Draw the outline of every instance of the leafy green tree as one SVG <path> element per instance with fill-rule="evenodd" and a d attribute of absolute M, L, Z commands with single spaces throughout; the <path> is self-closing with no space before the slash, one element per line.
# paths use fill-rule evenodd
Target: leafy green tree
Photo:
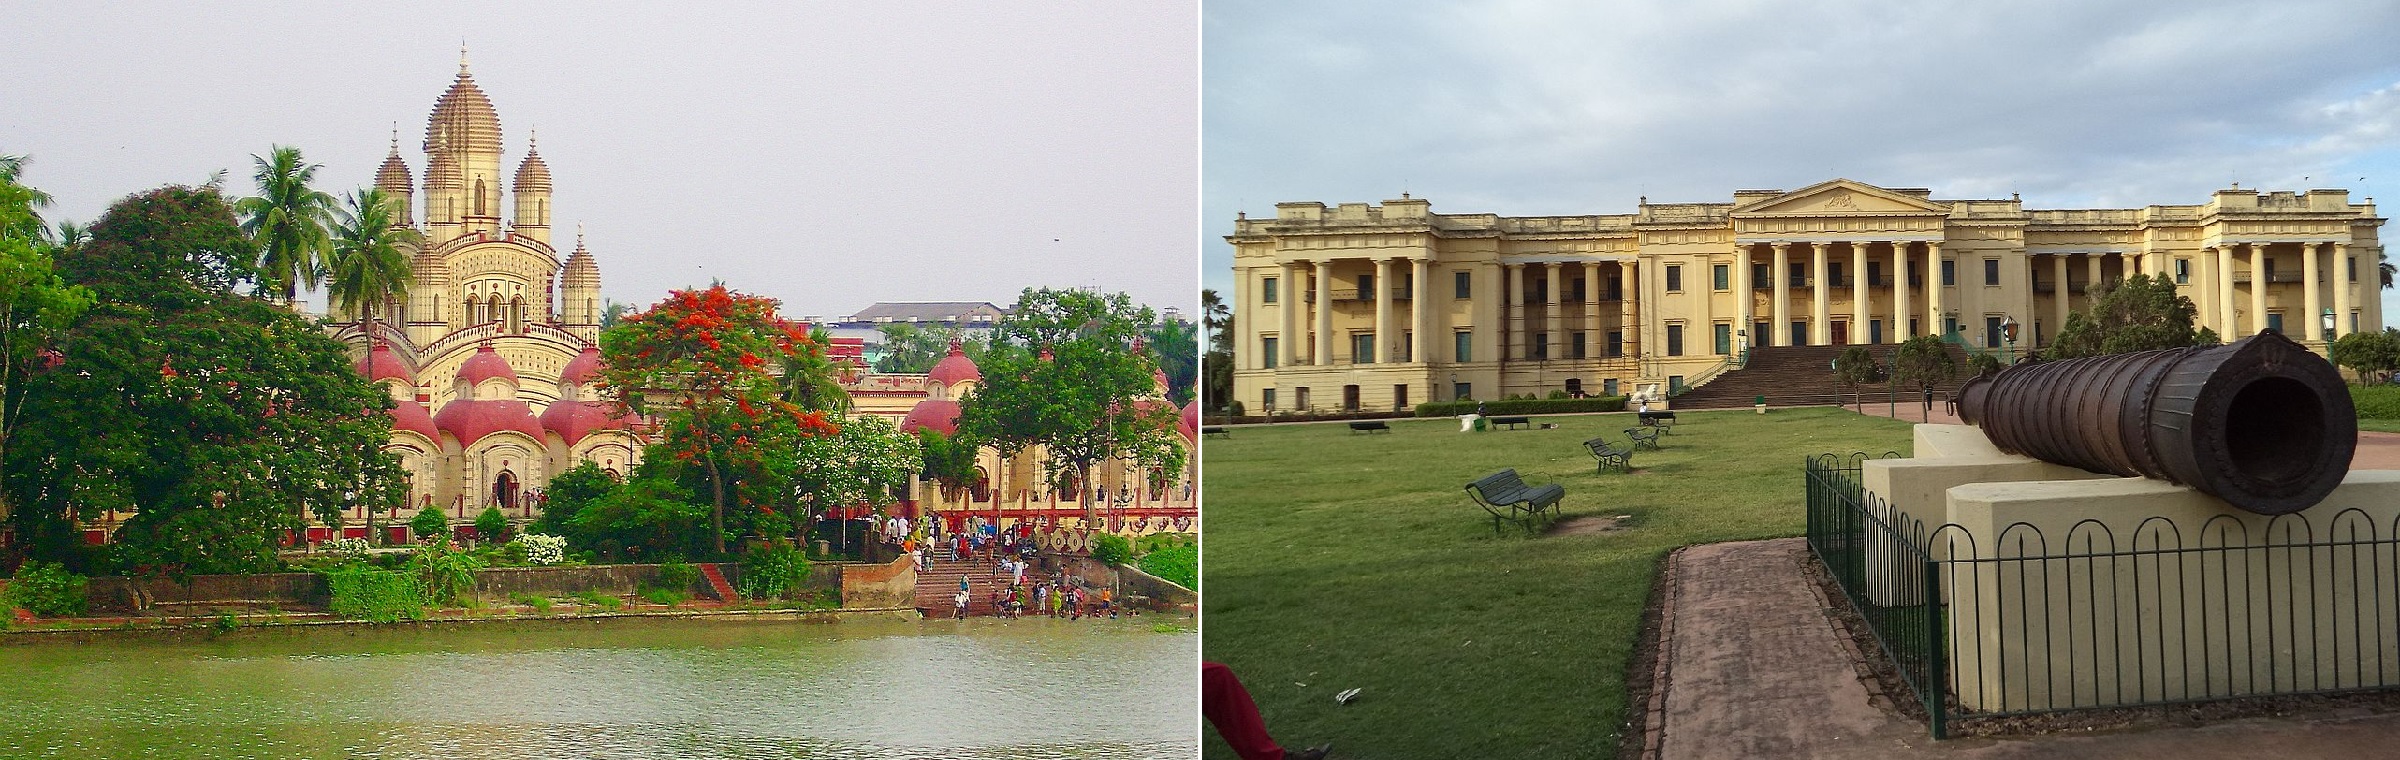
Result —
<path fill-rule="evenodd" d="M 926 327 L 908 323 L 890 323 L 877 328 L 882 335 L 883 354 L 874 364 L 875 371 L 882 373 L 905 374 L 919 374 L 927 372 L 947 354 L 949 346 L 954 343 L 963 344 L 972 360 L 980 353 L 980 345 L 964 339 L 964 331 L 945 325 Z"/>
<path fill-rule="evenodd" d="M 122 527 L 112 551 L 119 568 L 145 574 L 266 571 L 279 567 L 273 552 L 285 531 L 300 528 L 308 515 L 334 526 L 348 508 L 396 502 L 407 486 L 396 464 L 376 449 L 389 435 L 388 398 L 353 371 L 347 351 L 312 322 L 267 302 L 233 293 L 223 257 L 248 250 L 230 207 L 214 188 L 169 187 L 124 199 L 93 226 L 91 242 L 61 254 L 60 274 L 90 289 L 98 301 L 67 331 L 57 368 L 31 377 L 8 460 L 9 490 L 22 509 L 13 517 L 41 554 L 86 563 L 73 525 L 109 510 L 139 513 Z"/>
<path fill-rule="evenodd" d="M 2213 347 L 2221 344 L 2222 340 L 2211 328 L 2201 327 L 2196 330 L 2193 345 L 2199 347 Z"/>
<path fill-rule="evenodd" d="M 1850 387 L 1863 414 L 1863 394 L 1859 391 L 1862 386 L 1883 381 L 1885 373 L 1883 368 L 1874 358 L 1867 347 L 1862 345 L 1852 345 L 1838 355 L 1833 364 L 1833 371 L 1840 382 Z"/>
<path fill-rule="evenodd" d="M 694 489 L 677 478 L 678 470 L 691 469 L 671 460 L 671 450 L 663 444 L 653 444 L 645 455 L 645 460 L 625 483 L 588 502 L 567 519 L 564 534 L 579 545 L 589 547 L 606 558 L 643 561 L 700 556 L 713 550 L 722 532 L 711 530 L 711 505 L 695 498 Z"/>
<path fill-rule="evenodd" d="M 1939 336 L 1928 335 L 1909 339 L 1901 343 L 1895 352 L 1892 364 L 1892 376 L 1903 386 L 1928 391 L 1934 386 L 1955 378 L 1959 366 Z"/>
<path fill-rule="evenodd" d="M 503 540 L 507 537 L 509 524 L 507 517 L 496 507 L 489 507 L 478 515 L 474 523 L 478 539 L 487 542 L 494 542 Z"/>
<path fill-rule="evenodd" d="M 88 289 L 68 284 L 55 274 L 50 250 L 37 236 L 41 230 L 37 207 L 49 200 L 42 192 L 17 184 L 16 177 L 24 161 L 20 158 L 0 155 L 0 462 L 5 460 L 10 433 L 24 410 L 27 377 L 48 367 L 54 346 L 93 300 Z M 0 520 L 5 520 L 11 511 L 5 485 L 6 471 L 0 468 Z"/>
<path fill-rule="evenodd" d="M 901 432 L 888 419 L 870 414 L 837 420 L 838 434 L 799 439 L 793 481 L 796 492 L 813 508 L 811 517 L 827 508 L 864 506 L 880 511 L 897 501 L 892 492 L 906 485 L 910 474 L 923 465 L 923 454 L 917 439 Z"/>
<path fill-rule="evenodd" d="M 2329 346 L 2328 357 L 2336 365 L 2355 371 L 2363 384 L 2379 379 L 2387 373 L 2400 369 L 2400 334 L 2388 329 L 2383 331 L 2371 332 L 2356 332 L 2341 336 Z"/>
<path fill-rule="evenodd" d="M 919 472 L 923 478 L 936 484 L 946 496 L 955 496 L 960 490 L 973 484 L 981 476 L 976 464 L 980 448 L 974 441 L 949 435 L 930 428 L 918 430 L 919 449 L 922 455 Z"/>
<path fill-rule="evenodd" d="M 662 421 L 663 433 L 654 453 L 699 475 L 711 505 L 709 529 L 714 553 L 724 555 L 728 508 L 737 504 L 773 514 L 778 506 L 792 507 L 790 480 L 798 439 L 838 432 L 823 411 L 810 410 L 786 398 L 784 386 L 767 371 L 771 362 L 790 367 L 813 352 L 821 356 L 821 346 L 797 324 L 778 317 L 776 300 L 738 293 L 717 285 L 703 291 L 677 291 L 648 311 L 627 317 L 601 336 L 604 387 L 632 412 Z"/>
<path fill-rule="evenodd" d="M 1201 357 L 1202 391 L 1203 406 L 1210 409 L 1224 409 L 1233 396 L 1233 340 L 1234 318 L 1229 308 L 1214 289 L 1203 289 L 1202 294 L 1203 324 L 1208 334 L 1208 351 Z"/>
<path fill-rule="evenodd" d="M 568 527 L 576 515 L 598 500 L 607 496 L 621 485 L 619 479 L 592 461 L 586 460 L 551 478 L 544 492 L 542 512 L 529 529 L 537 533 L 573 537 L 573 533 Z"/>
<path fill-rule="evenodd" d="M 615 326 L 617 322 L 625 316 L 634 313 L 635 305 L 608 299 L 603 306 L 600 323 L 600 328 L 604 331 Z"/>
<path fill-rule="evenodd" d="M 1053 489 L 1073 484 L 1084 493 L 1088 519 L 1097 516 L 1088 496 L 1093 466 L 1119 458 L 1167 473 L 1181 469 L 1183 455 L 1175 431 L 1179 414 L 1172 406 L 1154 401 L 1155 367 L 1149 353 L 1131 349 L 1155 316 L 1149 308 L 1135 306 L 1128 296 L 1073 290 L 1027 289 L 1008 317 L 997 325 L 981 368 L 983 384 L 963 401 L 958 431 L 1011 455 L 1039 446 L 1051 463 Z"/>
<path fill-rule="evenodd" d="M 2049 359 L 2062 359 L 2196 345 L 2198 335 L 2193 326 L 2198 311 L 2190 299 L 2180 294 L 2172 279 L 2139 273 L 2101 291 L 2086 308 L 2072 313 L 2045 354 Z"/>
<path fill-rule="evenodd" d="M 436 507 L 427 507 L 409 520 L 409 526 L 414 534 L 420 541 L 449 535 L 449 519 Z"/>
<path fill-rule="evenodd" d="M 852 401 L 840 380 L 849 370 L 832 360 L 824 348 L 831 343 L 829 333 L 819 327 L 810 329 L 806 344 L 797 346 L 782 357 L 781 398 L 802 410 L 838 416 L 847 414 Z"/>
<path fill-rule="evenodd" d="M 1152 354 L 1152 360 L 1168 378 L 1167 399 L 1178 407 L 1191 400 L 1198 377 L 1198 345 L 1197 326 L 1187 320 L 1170 319 L 1157 322 L 1145 330 L 1145 345 Z"/>
<path fill-rule="evenodd" d="M 306 163 L 297 147 L 274 145 L 268 156 L 254 156 L 254 177 L 259 195 L 240 199 L 235 206 L 244 218 L 243 229 L 259 243 L 258 286 L 262 294 L 278 294 L 284 303 L 296 301 L 301 284 L 313 289 L 321 282 L 330 242 L 328 224 L 335 210 L 335 198 L 310 186 L 320 165 Z"/>
<path fill-rule="evenodd" d="M 346 196 L 347 206 L 335 221 L 326 285 L 332 304 L 355 315 L 371 350 L 377 331 L 377 312 L 384 303 L 407 297 L 412 277 L 409 257 L 401 246 L 422 243 L 422 238 L 405 224 L 405 211 L 398 197 L 377 188 L 366 188 Z M 373 517 L 380 509 L 367 510 L 367 527 L 370 535 L 378 535 Z"/>

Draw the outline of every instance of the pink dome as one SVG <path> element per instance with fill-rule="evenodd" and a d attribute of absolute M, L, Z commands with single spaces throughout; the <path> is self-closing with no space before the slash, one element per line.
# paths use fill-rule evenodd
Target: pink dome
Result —
<path fill-rule="evenodd" d="M 413 387 L 416 383 L 413 373 L 409 371 L 404 362 L 385 344 L 379 342 L 373 345 L 368 355 L 356 362 L 355 367 L 358 372 L 372 382 L 398 378 Z"/>
<path fill-rule="evenodd" d="M 957 402 L 946 399 L 926 399 L 917 403 L 902 421 L 899 428 L 902 433 L 914 433 L 920 429 L 932 429 L 947 434 L 955 434 L 960 407 Z"/>
<path fill-rule="evenodd" d="M 478 385 L 487 380 L 495 378 L 505 378 L 514 383 L 518 381 L 518 377 L 506 359 L 497 354 L 488 342 L 478 348 L 475 354 L 462 365 L 456 377 L 472 385 Z"/>
<path fill-rule="evenodd" d="M 599 350 L 594 345 L 586 344 L 578 355 L 567 363 L 561 372 L 561 382 L 588 385 L 598 377 L 603 364 Z"/>
<path fill-rule="evenodd" d="M 1200 414 L 1196 399 L 1184 406 L 1178 431 L 1188 440 L 1197 440 L 1197 431 L 1200 425 Z"/>
<path fill-rule="evenodd" d="M 433 419 L 439 430 L 450 433 L 458 439 L 461 447 L 470 446 L 482 438 L 498 432 L 513 430 L 524 434 L 537 442 L 542 440 L 542 429 L 531 412 L 530 406 L 521 400 L 509 399 L 505 400 L 460 400 L 447 403 Z"/>
<path fill-rule="evenodd" d="M 440 438 L 437 426 L 423 404 L 412 399 L 398 402 L 388 411 L 393 420 L 393 430 L 403 430 L 416 432 L 424 436 L 430 441 L 438 443 Z"/>
<path fill-rule="evenodd" d="M 612 405 L 605 402 L 563 400 L 550 404 L 538 420 L 543 429 L 559 435 L 567 445 L 572 446 L 591 434 L 603 430 L 628 430 L 634 421 L 630 413 L 622 417 L 613 416 Z"/>
<path fill-rule="evenodd" d="M 931 368 L 929 375 L 930 379 L 946 387 L 952 386 L 964 381 L 980 381 L 980 372 L 975 363 L 964 355 L 961 344 L 955 341 L 951 343 L 948 355 Z"/>

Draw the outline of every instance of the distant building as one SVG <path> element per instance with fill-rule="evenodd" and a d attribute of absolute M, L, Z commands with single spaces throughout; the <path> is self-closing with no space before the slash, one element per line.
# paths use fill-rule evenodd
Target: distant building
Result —
<path fill-rule="evenodd" d="M 866 363 L 870 366 L 884 357 L 882 327 L 894 324 L 914 325 L 922 329 L 947 328 L 959 330 L 961 341 L 981 341 L 1007 314 L 1007 310 L 988 302 L 879 302 L 854 314 L 824 323 L 830 334 L 838 338 L 855 338 L 863 341 Z"/>

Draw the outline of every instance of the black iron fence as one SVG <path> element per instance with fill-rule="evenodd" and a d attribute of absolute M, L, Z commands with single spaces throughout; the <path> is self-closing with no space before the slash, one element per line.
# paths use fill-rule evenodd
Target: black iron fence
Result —
<path fill-rule="evenodd" d="M 2320 517 L 2215 515 L 2193 527 L 2162 517 L 2081 520 L 2056 537 L 2021 521 L 1982 537 L 1959 525 L 1932 526 L 1898 512 L 1862 486 L 1864 454 L 1819 456 L 1807 462 L 1809 544 L 1926 713 L 1934 738 L 1944 738 L 1953 720 L 2086 709 L 2166 705 L 2247 697 L 2350 692 L 2400 687 L 2400 516 L 2379 519 L 2355 508 Z"/>

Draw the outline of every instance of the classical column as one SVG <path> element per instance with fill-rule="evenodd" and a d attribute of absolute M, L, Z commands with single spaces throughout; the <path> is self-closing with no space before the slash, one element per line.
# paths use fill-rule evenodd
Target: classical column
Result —
<path fill-rule="evenodd" d="M 2222 242 L 2217 247 L 2216 267 L 2217 287 L 2217 330 L 2221 339 L 2229 342 L 2239 337 L 2233 303 L 2234 295 L 2234 248 L 2239 244 Z"/>
<path fill-rule="evenodd" d="M 1828 266 L 1828 245 L 1824 243 L 1810 243 L 1812 254 L 1810 276 L 1812 287 L 1812 307 L 1809 337 L 1809 345 L 1830 345 L 1830 283 L 1827 276 Z"/>
<path fill-rule="evenodd" d="M 1297 364 L 1300 353 L 1300 337 L 1298 325 L 1299 302 L 1305 292 L 1301 285 L 1300 268 L 1298 262 L 1288 262 L 1281 265 L 1278 300 L 1279 318 L 1279 348 L 1278 366 L 1288 367 Z"/>
<path fill-rule="evenodd" d="M 1585 309 L 1585 355 L 1587 359 L 1603 356 L 1605 351 L 1603 326 L 1600 317 L 1599 307 L 1601 300 L 1600 263 L 1596 261 L 1586 261 L 1583 266 L 1585 279 L 1584 297 Z"/>
<path fill-rule="evenodd" d="M 1412 269 L 1411 286 L 1412 290 L 1411 309 L 1413 328 L 1406 360 L 1414 362 L 1427 362 L 1431 360 L 1432 342 L 1435 338 L 1432 318 L 1436 311 L 1430 304 L 1430 261 L 1423 258 L 1411 259 Z"/>
<path fill-rule="evenodd" d="M 1925 275 L 1928 315 L 1926 327 L 1928 334 L 1946 337 L 1943 321 L 1942 290 L 1941 241 L 1928 241 L 1926 245 L 1928 262 Z"/>
<path fill-rule="evenodd" d="M 1789 327 L 1790 318 L 1789 305 L 1789 253 L 1790 243 L 1777 242 L 1771 244 L 1773 255 L 1768 279 L 1771 297 L 1771 310 L 1773 321 L 1768 330 L 1771 341 L 1768 345 L 1779 346 L 1790 346 L 1791 342 Z"/>
<path fill-rule="evenodd" d="M 1547 290 L 1549 297 L 1545 322 L 1545 334 L 1544 355 L 1553 359 L 1564 358 L 1565 335 L 1563 331 L 1563 299 L 1568 265 L 1562 262 L 1546 265 Z"/>
<path fill-rule="evenodd" d="M 2119 267 L 2119 280 L 2129 279 L 2136 271 L 2134 254 L 2127 252 L 2118 252 L 2117 256 Z"/>
<path fill-rule="evenodd" d="M 1504 302 L 1510 334 L 1507 347 L 1502 357 L 1503 361 L 1527 357 L 1524 312 L 1524 265 L 1503 265 L 1507 273 L 1507 297 Z"/>
<path fill-rule="evenodd" d="M 2335 334 L 2337 338 L 2352 333 L 2351 318 L 2353 277 L 2353 266 L 2350 262 L 2349 245 L 2337 241 L 2333 246 L 2332 276 L 2334 285 Z"/>
<path fill-rule="evenodd" d="M 1331 305 L 1332 263 L 1328 260 L 1316 262 L 1313 283 L 1315 294 L 1315 356 L 1312 364 L 1324 366 L 1333 364 L 1333 335 Z"/>
<path fill-rule="evenodd" d="M 1624 341 L 1632 345 L 1627 354 L 1637 360 L 1640 356 L 1640 350 L 1644 344 L 1640 337 L 1640 325 L 1642 318 L 1640 292 L 1638 278 L 1640 260 L 1638 252 L 1631 258 L 1618 263 L 1622 285 L 1619 331 Z"/>
<path fill-rule="evenodd" d="M 1908 241 L 1892 241 L 1893 279 L 1893 325 L 1891 329 L 1896 343 L 1914 337 L 1909 328 L 1909 321 L 1912 315 L 1910 309 L 1909 260 Z"/>
<path fill-rule="evenodd" d="M 1391 321 L 1392 311 L 1392 289 L 1390 277 L 1392 260 L 1388 258 L 1377 258 L 1375 262 L 1375 272 L 1374 279 L 1376 312 L 1374 326 L 1374 352 L 1362 361 L 1354 356 L 1354 361 L 1361 363 L 1380 363 L 1393 353 Z"/>
<path fill-rule="evenodd" d="M 2320 262 L 2318 252 L 2319 242 L 2302 242 L 2301 247 L 2303 268 L 2302 275 L 2304 312 L 2298 320 L 2305 341 L 2321 341 L 2323 336 L 2321 324 L 2321 290 L 2318 279 Z"/>
<path fill-rule="evenodd" d="M 1872 337 L 1868 329 L 1868 309 L 1867 256 L 1866 250 L 1870 243 L 1863 241 L 1854 241 L 1850 244 L 1852 249 L 1852 295 L 1853 301 L 1850 317 L 1848 344 L 1861 345 L 1871 342 Z"/>
<path fill-rule="evenodd" d="M 2103 255 L 2095 252 L 2087 254 L 2087 305 L 2091 298 L 2091 288 L 2100 285 L 2104 274 L 2103 265 Z"/>
<path fill-rule="evenodd" d="M 2053 262 L 2054 286 L 2054 320 L 2045 333 L 2054 340 L 2066 324 L 2072 311 L 2068 286 L 2068 263 L 2065 254 L 2049 254 Z"/>
<path fill-rule="evenodd" d="M 2249 301 L 2251 314 L 2248 335 L 2264 332 L 2267 326 L 2266 294 L 2268 285 L 2265 266 L 2268 244 L 2261 243 L 2251 245 L 2250 269 L 2252 276 Z"/>
<path fill-rule="evenodd" d="M 1740 335 L 1753 328 L 1755 321 L 1752 291 L 1752 266 L 1750 262 L 1751 251 L 1749 245 L 1736 243 L 1734 252 L 1732 281 L 1736 307 L 1733 317 L 1735 322 L 1733 329 Z M 1735 351 L 1741 350 L 1737 344 Z"/>

